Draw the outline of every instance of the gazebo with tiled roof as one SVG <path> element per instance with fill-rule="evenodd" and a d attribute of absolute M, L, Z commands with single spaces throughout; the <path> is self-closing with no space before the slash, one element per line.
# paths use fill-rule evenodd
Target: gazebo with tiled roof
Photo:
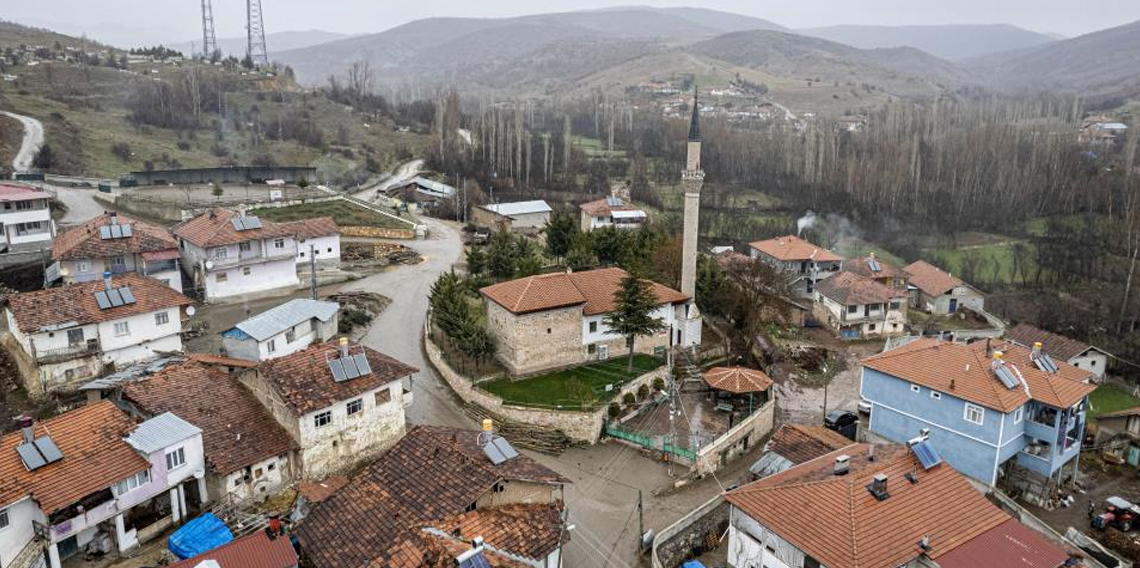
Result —
<path fill-rule="evenodd" d="M 774 381 L 765 373 L 760 370 L 736 366 L 732 367 L 716 367 L 708 369 L 704 375 L 704 379 L 708 386 L 714 390 L 729 393 L 734 397 L 748 397 L 748 414 L 750 415 L 755 407 L 754 401 L 755 393 L 765 393 L 761 399 L 761 405 L 767 398 L 767 394 Z"/>

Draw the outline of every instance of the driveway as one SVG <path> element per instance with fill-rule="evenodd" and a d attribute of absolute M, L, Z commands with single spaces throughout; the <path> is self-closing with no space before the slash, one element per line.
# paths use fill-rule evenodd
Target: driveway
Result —
<path fill-rule="evenodd" d="M 37 152 L 44 142 L 44 131 L 42 123 L 37 119 L 5 111 L 0 111 L 4 114 L 21 122 L 24 127 L 24 134 L 21 147 L 13 161 L 12 166 L 16 172 L 25 172 L 30 170 Z"/>

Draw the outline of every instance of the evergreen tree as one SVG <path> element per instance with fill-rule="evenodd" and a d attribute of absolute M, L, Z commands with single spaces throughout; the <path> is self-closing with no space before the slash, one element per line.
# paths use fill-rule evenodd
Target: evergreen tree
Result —
<path fill-rule="evenodd" d="M 651 316 L 660 304 L 649 282 L 633 274 L 628 274 L 623 280 L 620 287 L 615 293 L 616 308 L 603 319 L 606 325 L 615 333 L 625 336 L 629 350 L 627 370 L 632 372 L 633 367 L 635 340 L 637 336 L 647 336 L 665 329 L 664 320 Z"/>
<path fill-rule="evenodd" d="M 598 264 L 598 260 L 594 252 L 593 244 L 589 233 L 577 232 L 571 240 L 570 246 L 565 258 L 566 265 L 574 271 L 586 270 L 594 267 Z"/>
<path fill-rule="evenodd" d="M 559 259 L 565 258 L 569 250 L 572 240 L 577 232 L 577 226 L 573 215 L 566 213 L 554 213 L 547 223 L 545 232 L 547 253 L 552 257 Z"/>
<path fill-rule="evenodd" d="M 487 255 L 479 247 L 472 247 L 466 254 L 467 270 L 469 275 L 476 276 L 481 275 L 487 268 Z"/>
<path fill-rule="evenodd" d="M 502 280 L 513 278 L 517 270 L 517 252 L 513 236 L 506 229 L 502 229 L 491 236 L 489 245 L 488 262 L 488 268 L 492 277 Z"/>

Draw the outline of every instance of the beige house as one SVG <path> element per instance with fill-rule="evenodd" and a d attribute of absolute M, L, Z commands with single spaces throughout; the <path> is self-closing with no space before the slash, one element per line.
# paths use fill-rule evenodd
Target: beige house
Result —
<path fill-rule="evenodd" d="M 497 230 L 501 228 L 514 232 L 527 233 L 536 233 L 544 229 L 549 221 L 552 209 L 544 200 L 534 200 L 519 202 L 488 204 L 471 208 L 472 220 L 477 226 L 487 227 Z"/>
<path fill-rule="evenodd" d="M 877 282 L 850 272 L 842 272 L 822 282 L 817 285 L 815 310 L 817 318 L 839 332 L 843 339 L 859 339 L 902 335 L 905 330 L 907 307 L 906 292 L 884 286 Z"/>
<path fill-rule="evenodd" d="M 919 260 L 902 269 L 907 275 L 912 293 L 911 301 L 912 306 L 931 313 L 944 315 L 957 313 L 960 308 L 964 307 L 976 312 L 981 312 L 984 308 L 984 294 L 969 284 L 929 263 Z"/>
<path fill-rule="evenodd" d="M 580 205 L 580 229 L 584 232 L 589 232 L 599 228 L 612 227 L 623 229 L 641 229 L 649 219 L 645 211 L 631 204 L 628 200 L 618 196 L 611 196 L 598 200 Z"/>
<path fill-rule="evenodd" d="M 627 273 L 619 268 L 540 275 L 508 281 L 483 288 L 489 329 L 498 341 L 497 358 L 516 376 L 581 364 L 587 361 L 606 359 L 627 352 L 625 338 L 612 332 L 603 320 L 615 307 L 614 295 Z M 665 323 L 666 329 L 650 337 L 639 337 L 635 343 L 636 352 L 659 353 L 673 346 L 690 346 L 700 344 L 699 330 L 687 329 L 685 315 L 691 299 L 680 292 L 656 283 L 650 283 L 660 305 L 653 315 Z"/>

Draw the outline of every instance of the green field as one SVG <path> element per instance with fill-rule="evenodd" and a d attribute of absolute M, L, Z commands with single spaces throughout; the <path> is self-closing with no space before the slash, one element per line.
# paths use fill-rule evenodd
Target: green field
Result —
<path fill-rule="evenodd" d="M 843 257 L 848 259 L 866 256 L 873 251 L 877 257 L 900 269 L 909 264 L 901 258 L 880 246 L 876 244 L 860 239 L 853 239 L 844 239 L 833 248 L 833 252 Z"/>
<path fill-rule="evenodd" d="M 407 229 L 409 225 L 346 201 L 329 201 L 331 202 L 308 203 L 278 208 L 269 208 L 255 209 L 257 216 L 267 220 L 280 222 L 322 217 L 332 217 L 339 226 L 362 226 Z"/>
<path fill-rule="evenodd" d="M 1090 417 L 1094 419 L 1098 416 L 1109 413 L 1132 408 L 1140 407 L 1140 399 L 1132 396 L 1117 385 L 1105 383 L 1098 387 L 1090 396 L 1091 409 L 1089 413 Z"/>
<path fill-rule="evenodd" d="M 613 151 L 606 150 L 606 142 L 600 139 L 581 136 L 573 136 L 573 147 L 583 152 L 590 157 L 613 158 L 624 158 L 628 155 L 624 150 L 616 149 Z"/>
<path fill-rule="evenodd" d="M 663 359 L 637 353 L 634 358 L 634 369 L 632 373 L 627 371 L 627 356 L 615 354 L 614 358 L 527 379 L 515 381 L 504 379 L 482 384 L 481 388 L 500 397 L 509 404 L 576 410 L 592 410 L 607 402 L 617 393 L 620 386 L 663 365 Z M 612 391 L 606 391 L 606 385 L 612 385 Z"/>

